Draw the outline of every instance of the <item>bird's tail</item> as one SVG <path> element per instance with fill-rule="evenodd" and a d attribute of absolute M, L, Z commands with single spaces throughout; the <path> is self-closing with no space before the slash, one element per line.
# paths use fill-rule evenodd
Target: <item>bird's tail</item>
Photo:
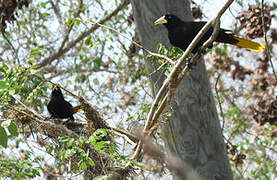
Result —
<path fill-rule="evenodd" d="M 81 105 L 80 105 L 73 107 L 73 111 L 74 113 L 79 112 L 82 110 L 81 107 Z"/>
<path fill-rule="evenodd" d="M 238 40 L 238 42 L 232 45 L 235 45 L 239 47 L 245 48 L 249 50 L 260 52 L 264 52 L 264 50 L 265 46 L 262 44 L 258 43 L 245 39 L 244 39 L 237 37 L 234 36 L 233 38 L 237 40 Z"/>

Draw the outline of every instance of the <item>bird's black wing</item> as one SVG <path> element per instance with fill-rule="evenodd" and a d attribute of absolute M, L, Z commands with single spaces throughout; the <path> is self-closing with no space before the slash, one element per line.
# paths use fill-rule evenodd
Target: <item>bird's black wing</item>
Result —
<path fill-rule="evenodd" d="M 51 117 L 58 118 L 59 117 L 57 113 L 56 114 L 56 109 L 55 102 L 52 100 L 48 103 L 47 108 L 48 112 L 51 114 Z"/>
<path fill-rule="evenodd" d="M 220 28 L 218 35 L 215 41 L 218 42 L 220 42 L 232 44 L 237 42 L 237 40 L 233 38 L 233 34 L 231 30 L 224 29 Z M 194 22 L 194 29 L 197 29 L 197 33 L 201 30 L 206 23 L 207 22 L 202 21 L 200 22 Z M 213 32 L 213 28 L 210 28 L 204 36 L 201 41 L 200 44 L 202 44 L 209 39 L 209 38 L 212 34 Z"/>
<path fill-rule="evenodd" d="M 206 22 L 199 22 L 188 21 L 180 23 L 178 26 L 169 30 L 168 35 L 170 42 L 172 45 L 180 48 L 185 51 L 189 45 L 201 29 L 202 29 Z M 208 39 L 208 37 L 209 31 L 200 41 L 197 45 L 192 52 L 195 53 L 198 48 Z M 212 30 L 208 30 L 211 31 L 212 33 Z"/>
<path fill-rule="evenodd" d="M 217 37 L 215 41 L 217 42 L 221 42 L 226 43 L 233 44 L 237 43 L 237 40 L 233 38 L 233 33 L 229 30 L 224 29 L 220 29 Z M 192 24 L 191 25 L 188 31 L 190 32 L 188 34 L 191 38 L 190 43 L 198 33 L 204 26 L 207 23 L 203 21 L 199 21 L 201 22 L 192 22 L 188 24 Z M 198 43 L 196 47 L 192 52 L 194 53 L 209 39 L 213 32 L 213 28 L 210 28 Z M 209 47 L 210 48 L 213 46 Z"/>

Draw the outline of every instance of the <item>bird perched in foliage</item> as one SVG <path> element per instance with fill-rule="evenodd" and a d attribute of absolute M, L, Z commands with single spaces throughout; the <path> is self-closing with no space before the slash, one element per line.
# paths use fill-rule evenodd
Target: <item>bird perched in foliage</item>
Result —
<path fill-rule="evenodd" d="M 73 121 L 74 119 L 73 114 L 74 114 L 80 110 L 81 110 L 81 107 L 79 106 L 73 107 L 69 102 L 65 100 L 61 90 L 58 86 L 54 86 L 51 94 L 51 98 L 47 106 L 47 108 L 50 114 L 51 114 L 51 118 L 68 118 Z"/>
<path fill-rule="evenodd" d="M 168 36 L 169 40 L 172 45 L 181 48 L 184 52 L 194 38 L 198 33 L 204 26 L 207 22 L 203 22 L 183 21 L 176 16 L 171 14 L 167 14 L 153 22 L 157 25 L 158 24 L 164 24 L 168 31 Z M 245 39 L 240 38 L 233 35 L 229 30 L 221 29 L 220 29 L 217 37 L 215 41 L 230 44 L 250 50 L 259 52 L 263 52 L 265 48 L 263 44 L 258 43 Z M 194 49 L 193 49 L 192 53 L 196 53 L 203 44 L 211 36 L 213 32 L 213 28 L 210 28 L 207 32 L 198 43 Z"/>

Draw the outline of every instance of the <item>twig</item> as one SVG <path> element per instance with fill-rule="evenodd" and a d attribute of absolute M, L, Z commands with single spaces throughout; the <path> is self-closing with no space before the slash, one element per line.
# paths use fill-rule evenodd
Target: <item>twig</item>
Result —
<path fill-rule="evenodd" d="M 14 57 L 18 62 L 19 63 L 18 53 L 17 52 L 13 45 L 8 38 L 4 32 L 2 32 L 2 35 L 6 41 L 7 41 L 9 45 L 12 49 L 14 52 L 14 56 L 13 54 Z"/>
<path fill-rule="evenodd" d="M 109 130 L 119 136 L 123 137 L 127 142 L 133 146 L 135 146 L 137 141 L 138 141 L 137 137 L 136 137 L 133 135 L 124 131 L 118 129 L 112 128 L 109 129 Z"/>
<path fill-rule="evenodd" d="M 41 68 L 46 65 L 57 59 L 63 55 L 67 52 L 78 43 L 97 29 L 99 28 L 99 25 L 95 24 L 86 31 L 85 31 L 75 39 L 69 42 L 68 43 L 65 47 L 58 51 L 57 51 L 50 56 L 44 59 L 39 63 L 37 65 L 37 69 Z M 112 18 L 113 16 L 117 15 L 118 12 L 127 6 L 130 2 L 130 0 L 125 0 L 120 4 L 109 14 L 103 17 L 99 22 L 99 24 L 103 24 Z"/>
<path fill-rule="evenodd" d="M 216 98 L 217 98 L 220 110 L 220 114 L 223 120 L 222 125 L 222 129 L 221 127 L 222 131 L 222 135 L 223 133 L 223 132 L 225 124 L 225 119 L 222 106 L 220 99 L 218 90 L 217 85 L 219 81 L 220 77 L 220 74 L 219 74 L 216 80 L 215 86 Z"/>
<path fill-rule="evenodd" d="M 58 51 L 58 53 L 62 51 L 63 47 L 64 47 L 66 42 L 68 41 L 69 37 L 70 34 L 72 30 L 75 23 L 72 23 L 66 31 L 66 34 L 62 43 Z M 75 18 L 79 17 L 80 14 L 83 6 L 83 0 L 79 0 L 79 3 L 78 10 L 74 17 Z"/>
<path fill-rule="evenodd" d="M 264 0 L 262 0 L 262 9 L 261 13 L 262 17 L 263 30 L 264 34 L 264 39 L 266 44 L 265 48 L 265 52 L 267 56 L 267 58 L 268 58 L 271 65 L 272 70 L 275 78 L 275 84 L 277 84 L 277 78 L 275 70 L 273 64 L 273 62 L 272 62 L 269 50 L 269 45 L 266 34 L 267 33 L 266 28 L 264 16 Z"/>
<path fill-rule="evenodd" d="M 117 33 L 118 34 L 123 37 L 127 40 L 133 43 L 138 47 L 142 49 L 149 54 L 153 56 L 159 57 L 164 59 L 168 61 L 170 64 L 175 65 L 175 62 L 166 56 L 161 54 L 155 53 L 145 48 L 139 44 L 135 41 L 131 39 L 125 35 L 121 33 L 115 29 L 105 25 L 95 22 L 91 21 L 93 23 L 100 26 L 110 30 Z"/>
<path fill-rule="evenodd" d="M 168 63 L 164 63 L 159 66 L 159 67 L 149 74 L 146 76 L 150 77 L 154 74 L 157 73 L 161 68 L 162 70 L 162 66 L 163 67 Z"/>
<path fill-rule="evenodd" d="M 169 103 L 171 100 L 174 94 L 174 90 L 178 87 L 171 82 L 176 82 L 174 77 L 178 77 L 178 73 L 185 62 L 185 60 L 189 55 L 190 53 L 205 34 L 212 26 L 214 24 L 216 24 L 215 28 L 214 28 L 212 36 L 204 43 L 204 47 L 207 48 L 209 44 L 211 44 L 215 38 L 219 30 L 219 20 L 223 13 L 224 13 L 234 0 L 228 0 L 226 3 L 219 12 L 218 12 L 216 17 L 212 19 L 208 22 L 204 26 L 193 40 L 184 53 L 178 60 L 175 65 L 173 69 L 168 77 L 164 82 L 157 95 L 153 103 L 152 104 L 150 111 L 148 115 L 146 123 L 144 127 L 144 133 L 151 129 L 151 125 L 154 125 L 160 115 Z M 140 140 L 139 142 L 135 152 L 131 158 L 132 159 L 136 159 L 138 158 L 142 148 L 142 144 Z M 159 106 L 159 103 L 169 85 L 170 85 L 170 87 L 169 91 L 163 99 L 161 104 Z M 183 78 L 186 73 L 183 73 L 183 75 L 179 76 L 177 83 L 180 83 L 182 78 Z M 196 55 L 195 61 L 201 57 Z M 188 68 L 186 65 L 185 70 L 186 68 L 188 72 Z"/>
<path fill-rule="evenodd" d="M 56 4 L 52 1 L 54 0 L 51 0 L 49 1 L 53 9 L 59 23 L 63 32 L 66 33 L 66 30 L 63 22 L 62 17 L 59 10 L 56 5 L 59 3 L 56 3 Z"/>
<path fill-rule="evenodd" d="M 43 120 L 44 118 L 38 114 L 33 112 L 32 110 L 31 112 L 28 108 L 27 110 L 29 110 L 30 112 L 34 113 L 35 116 L 32 116 L 32 114 L 27 113 L 21 110 L 20 109 L 10 105 L 3 105 L 6 107 L 12 110 L 16 111 L 25 115 L 31 118 L 32 119 L 36 120 L 37 122 L 41 123 L 45 122 Z M 26 109 L 25 107 L 24 108 Z"/>

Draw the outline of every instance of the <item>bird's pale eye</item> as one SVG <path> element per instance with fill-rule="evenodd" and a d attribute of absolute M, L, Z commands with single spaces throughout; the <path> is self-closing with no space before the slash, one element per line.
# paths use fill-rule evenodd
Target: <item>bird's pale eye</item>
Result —
<path fill-rule="evenodd" d="M 172 19 L 172 16 L 168 16 L 167 19 Z"/>

